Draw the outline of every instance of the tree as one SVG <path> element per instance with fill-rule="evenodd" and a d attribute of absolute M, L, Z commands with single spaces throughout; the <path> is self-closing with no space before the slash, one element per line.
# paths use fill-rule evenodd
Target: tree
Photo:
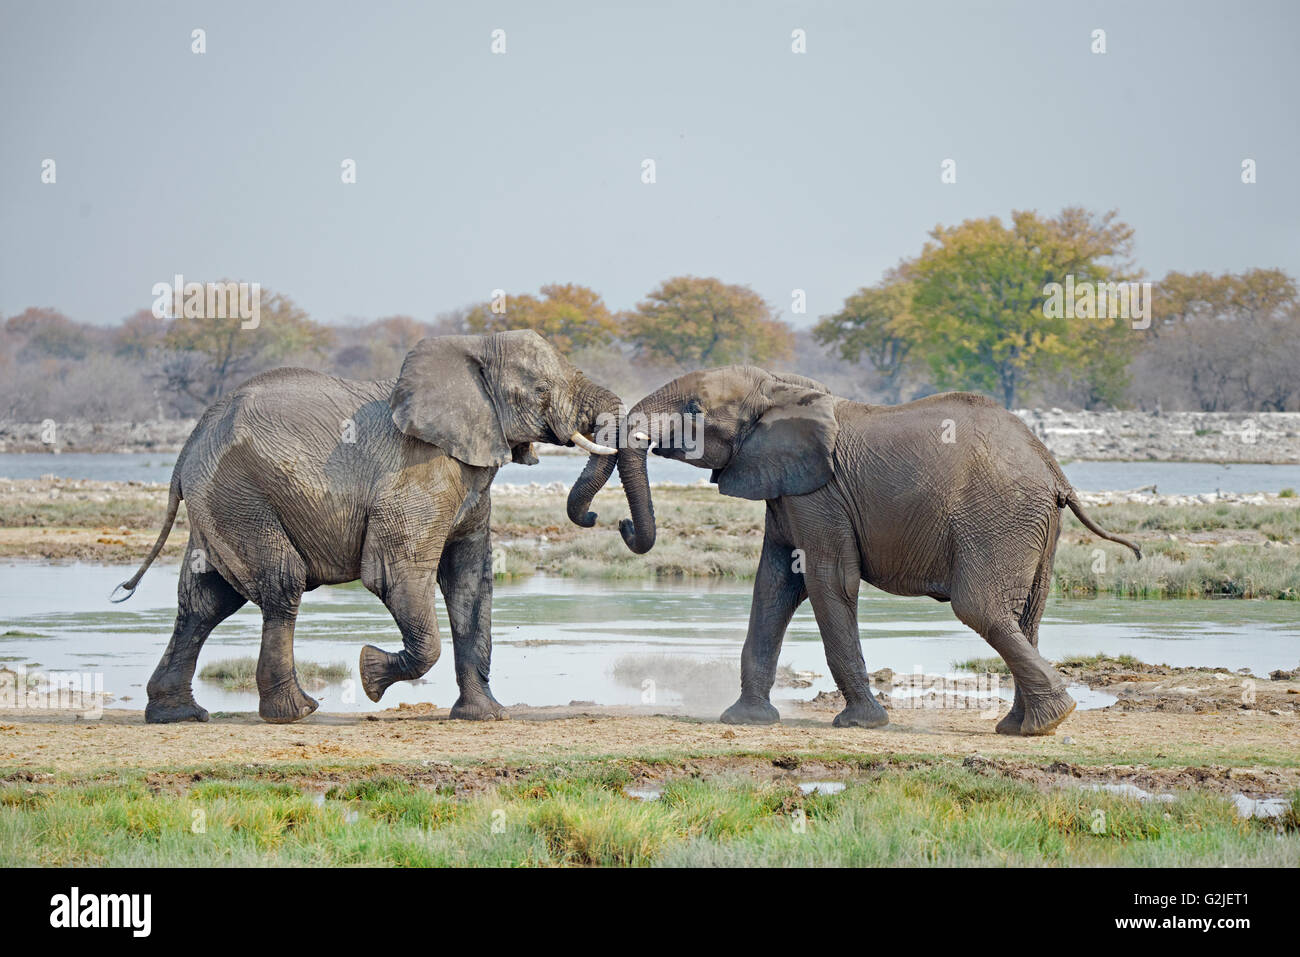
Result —
<path fill-rule="evenodd" d="M 494 312 L 490 302 L 474 306 L 464 319 L 465 326 L 471 333 L 492 333 L 516 329 L 531 329 L 541 335 L 561 353 L 568 355 L 589 347 L 608 344 L 618 333 L 618 323 L 597 292 L 587 287 L 574 284 L 549 284 L 541 287 L 540 298 L 525 294 L 505 298 L 505 312 Z"/>
<path fill-rule="evenodd" d="M 169 323 L 163 344 L 171 353 L 163 361 L 162 376 L 168 390 L 188 397 L 204 407 L 222 396 L 227 390 L 255 372 L 280 364 L 290 357 L 322 356 L 332 340 L 332 331 L 315 323 L 286 296 L 262 290 L 258 323 L 255 328 L 244 328 L 244 320 L 238 315 L 222 318 L 214 317 L 178 318 Z"/>
<path fill-rule="evenodd" d="M 169 321 L 155 316 L 151 310 L 142 309 L 127 317 L 115 331 L 113 338 L 115 355 L 131 359 L 145 359 L 164 343 Z"/>
<path fill-rule="evenodd" d="M 1284 410 L 1300 388 L 1294 369 L 1295 344 L 1300 333 L 1300 299 L 1294 279 L 1279 269 L 1253 269 L 1239 274 L 1169 273 L 1157 285 L 1155 316 L 1143 352 L 1143 364 L 1159 381 L 1147 383 L 1143 393 L 1156 401 L 1189 404 L 1204 411 L 1249 410 Z"/>
<path fill-rule="evenodd" d="M 814 326 L 813 335 L 818 343 L 835 351 L 845 360 L 855 363 L 865 359 L 880 376 L 882 391 L 887 402 L 898 403 L 901 399 L 904 373 L 909 369 L 916 335 L 911 309 L 912 287 L 907 280 L 905 270 L 892 270 L 878 285 L 863 288 L 848 298 L 840 312 L 824 317 Z"/>
<path fill-rule="evenodd" d="M 1123 370 L 1132 347 L 1125 320 L 1104 315 L 1049 316 L 1045 308 L 1050 283 L 1113 282 L 1129 279 L 1132 230 L 1111 212 L 1098 217 L 1078 208 L 1068 208 L 1050 220 L 1031 212 L 1013 211 L 1010 229 L 995 217 L 967 221 L 955 227 L 936 227 L 919 257 L 906 265 L 912 283 L 912 306 L 919 351 L 940 387 L 989 391 L 1011 409 L 1027 384 L 1053 376 L 1067 366 L 1090 382 L 1089 405 L 1119 401 L 1124 385 Z"/>
<path fill-rule="evenodd" d="M 5 330 L 24 341 L 19 357 L 27 360 L 48 359 L 61 359 L 82 360 L 91 352 L 93 344 L 91 332 L 85 324 L 73 320 L 57 310 L 49 308 L 31 307 L 5 321 Z"/>
<path fill-rule="evenodd" d="M 790 326 L 781 320 L 758 294 L 744 286 L 723 284 L 719 279 L 684 276 L 666 280 L 624 317 L 623 334 L 641 359 L 694 367 L 787 360 L 793 355 L 794 336 Z"/>

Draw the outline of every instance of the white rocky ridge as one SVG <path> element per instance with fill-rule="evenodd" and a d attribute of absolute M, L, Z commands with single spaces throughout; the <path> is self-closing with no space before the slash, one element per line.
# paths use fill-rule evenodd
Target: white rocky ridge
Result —
<path fill-rule="evenodd" d="M 1125 411 L 1096 412 L 1034 409 L 1015 412 L 1060 460 L 1127 461 L 1180 461 L 1300 464 L 1300 412 L 1234 413 L 1177 412 L 1155 413 Z M 156 421 L 91 423 L 86 421 L 55 422 L 52 445 L 42 440 L 52 433 L 45 423 L 0 422 L 0 452 L 20 453 L 63 452 L 178 452 L 194 425 L 194 419 Z M 539 445 L 538 454 L 585 454 L 578 450 Z"/>

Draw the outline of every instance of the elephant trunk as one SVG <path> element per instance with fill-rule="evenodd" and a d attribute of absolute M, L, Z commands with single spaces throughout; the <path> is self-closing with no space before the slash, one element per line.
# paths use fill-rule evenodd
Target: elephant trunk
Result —
<path fill-rule="evenodd" d="M 617 467 L 631 511 L 631 519 L 620 521 L 620 532 L 628 549 L 637 554 L 644 554 L 652 548 L 656 539 L 656 525 L 647 472 L 648 442 L 634 440 L 631 436 L 617 455 Z M 658 392 L 640 401 L 628 415 L 632 423 L 645 423 L 661 403 Z"/>
<path fill-rule="evenodd" d="M 618 446 L 617 456 L 592 455 L 571 490 L 567 504 L 567 512 L 571 521 L 583 527 L 594 526 L 597 516 L 589 509 L 594 497 L 606 485 L 617 465 L 632 518 L 620 521 L 620 531 L 629 548 L 639 555 L 649 551 L 655 541 L 655 522 L 646 469 L 646 451 L 631 443 L 626 431 L 625 410 L 616 396 L 599 389 L 603 400 L 596 403 L 592 422 L 602 413 L 611 413 L 615 418 L 603 420 L 602 425 L 617 424 L 617 431 L 608 436 L 608 429 L 602 429 L 599 439 Z"/>
<path fill-rule="evenodd" d="M 567 502 L 567 512 L 570 520 L 575 524 L 588 528 L 594 526 L 597 516 L 595 512 L 589 510 L 592 501 L 611 476 L 616 462 L 616 456 L 592 455 L 589 458 L 583 471 L 572 487 Z"/>
<path fill-rule="evenodd" d="M 625 411 L 621 400 L 611 392 L 585 380 L 576 397 L 574 422 L 576 431 L 594 436 L 598 443 L 617 446 Z M 580 476 L 572 488 L 567 502 L 567 513 L 572 522 L 583 527 L 593 527 L 597 516 L 588 509 L 594 497 L 607 482 L 615 467 L 615 455 L 592 454 Z"/>
<path fill-rule="evenodd" d="M 620 449 L 617 458 L 618 469 L 632 517 L 621 521 L 619 527 L 623 540 L 630 550 L 638 555 L 649 551 L 655 543 L 656 531 L 655 519 L 647 472 L 647 450 L 633 447 L 629 444 Z"/>

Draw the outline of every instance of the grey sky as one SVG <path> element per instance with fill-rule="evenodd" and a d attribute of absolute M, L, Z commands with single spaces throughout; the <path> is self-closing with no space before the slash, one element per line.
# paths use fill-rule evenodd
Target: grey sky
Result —
<path fill-rule="evenodd" d="M 826 313 L 902 257 L 916 254 L 933 225 L 1031 207 L 1050 214 L 1067 204 L 1118 210 L 1136 229 L 1138 262 L 1156 279 L 1168 269 L 1221 271 L 1275 265 L 1300 278 L 1300 3 L 698 3 L 629 5 L 601 3 L 28 3 L 0 2 L 0 314 L 49 305 L 85 321 L 112 322 L 151 303 L 154 282 L 232 277 L 288 294 L 320 321 L 407 313 L 423 319 L 502 289 L 524 293 L 550 281 L 590 284 L 615 308 L 630 307 L 663 278 L 687 272 L 750 285 L 799 324 Z M 808 316 L 789 316 L 791 289 L 808 290 Z M 1240 183 L 1244 157 L 1258 161 L 1258 183 Z M 357 160 L 357 184 L 340 183 L 342 159 Z M 207 53 L 191 54 L 191 29 L 207 30 Z M 940 162 L 957 160 L 957 184 L 940 183 Z M 1092 29 L 1105 28 L 1108 53 L 1090 53 Z M 57 185 L 40 183 L 43 159 L 56 159 Z M 642 159 L 657 161 L 657 184 L 641 183 Z M 506 30 L 507 54 L 489 51 L 494 28 Z M 807 54 L 791 53 L 793 29 L 807 31 Z"/>

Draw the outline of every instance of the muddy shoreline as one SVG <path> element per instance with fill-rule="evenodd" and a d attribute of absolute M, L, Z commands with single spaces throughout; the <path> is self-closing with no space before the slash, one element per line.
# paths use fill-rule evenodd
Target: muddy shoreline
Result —
<path fill-rule="evenodd" d="M 1174 668 L 1129 660 L 1101 658 L 1057 663 L 1064 676 L 1118 696 L 1110 707 L 1075 712 L 1054 736 L 1022 739 L 995 734 L 992 728 L 1010 705 L 1003 700 L 993 714 L 976 707 L 909 706 L 888 696 L 893 672 L 874 672 L 872 684 L 883 689 L 891 724 L 875 731 L 833 728 L 830 718 L 844 705 L 837 692 L 806 701 L 776 697 L 782 723 L 761 728 L 718 724 L 715 715 L 658 706 L 605 706 L 583 701 L 561 706 L 512 705 L 509 720 L 497 722 L 452 721 L 447 708 L 428 703 L 408 704 L 365 714 L 320 712 L 292 725 L 268 725 L 253 712 L 215 712 L 208 724 L 146 725 L 139 710 L 107 709 L 87 718 L 70 709 L 27 709 L 8 706 L 0 711 L 0 767 L 67 771 L 119 765 L 148 766 L 223 760 L 296 760 L 337 758 L 345 761 L 522 759 L 526 757 L 667 754 L 725 755 L 756 750 L 882 752 L 963 757 L 978 753 L 982 760 L 1032 755 L 1083 764 L 1116 763 L 1125 755 L 1159 765 L 1195 755 L 1203 765 L 1276 764 L 1300 772 L 1300 668 L 1266 678 L 1220 668 Z M 1239 781 L 1216 771 L 1211 777 Z"/>

